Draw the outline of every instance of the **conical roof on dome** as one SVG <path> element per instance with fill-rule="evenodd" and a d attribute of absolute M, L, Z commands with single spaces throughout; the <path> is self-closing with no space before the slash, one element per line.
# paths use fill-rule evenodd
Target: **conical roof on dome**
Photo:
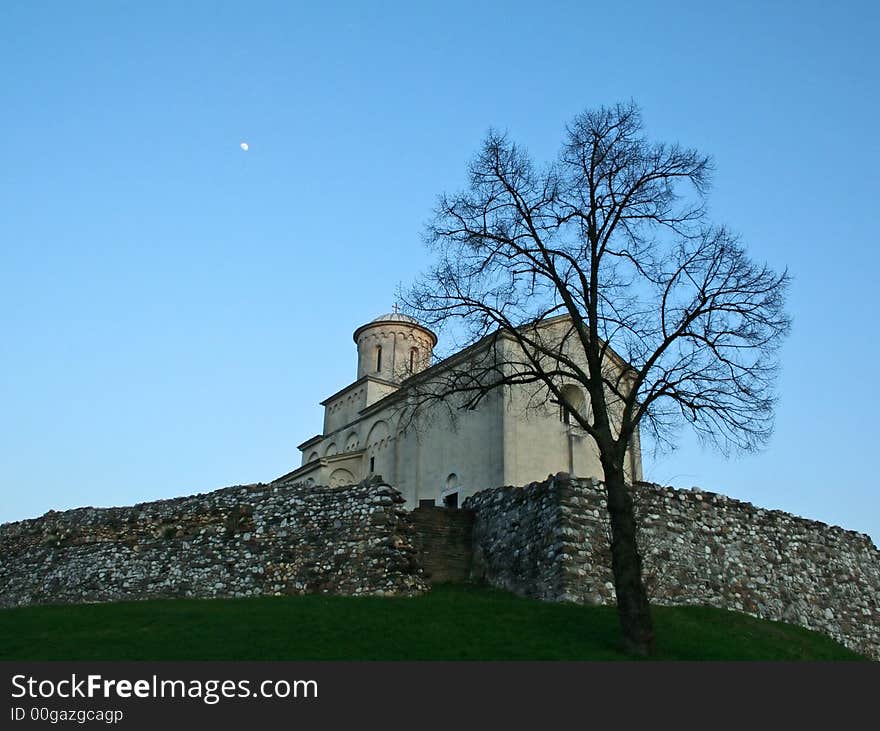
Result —
<path fill-rule="evenodd" d="M 414 318 L 398 312 L 393 312 L 391 313 L 383 314 L 373 319 L 371 322 L 405 322 L 419 325 L 418 321 Z"/>

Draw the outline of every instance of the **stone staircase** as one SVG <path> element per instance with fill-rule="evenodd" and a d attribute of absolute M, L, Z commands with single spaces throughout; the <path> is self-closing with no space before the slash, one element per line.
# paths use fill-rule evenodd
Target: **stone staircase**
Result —
<path fill-rule="evenodd" d="M 424 571 L 425 577 L 430 583 L 463 583 L 470 580 L 473 553 L 472 544 L 472 535 L 474 519 L 473 512 L 465 509 L 438 507 L 418 507 L 410 513 L 415 532 L 415 544 L 418 560 Z"/>

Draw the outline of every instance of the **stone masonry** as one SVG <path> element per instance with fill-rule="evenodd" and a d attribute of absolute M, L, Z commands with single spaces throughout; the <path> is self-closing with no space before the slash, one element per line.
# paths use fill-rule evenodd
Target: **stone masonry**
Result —
<path fill-rule="evenodd" d="M 672 605 L 708 605 L 795 624 L 827 634 L 852 649 L 880 661 L 880 553 L 868 536 L 777 511 L 765 510 L 719 494 L 636 483 L 633 497 L 640 524 L 639 540 L 647 586 L 652 603 Z M 604 489 L 601 483 L 561 475 L 523 488 L 502 487 L 481 492 L 466 500 L 464 507 L 474 511 L 474 577 L 524 596 L 596 604 L 614 603 L 615 595 L 612 581 Z"/>
<path fill-rule="evenodd" d="M 398 491 L 378 481 L 365 481 L 358 485 L 334 489 L 293 484 L 252 485 L 227 488 L 195 496 L 140 504 L 125 508 L 81 508 L 0 526 L 0 606 L 7 607 L 33 604 L 111 601 L 171 597 L 230 597 L 314 593 L 365 595 L 412 595 L 426 590 L 411 542 L 412 527 Z"/>
<path fill-rule="evenodd" d="M 351 486 L 330 488 L 280 481 L 221 489 L 211 493 L 120 508 L 82 508 L 0 526 L 0 607 L 175 597 L 233 597 L 314 593 L 357 595 L 415 595 L 429 589 L 429 582 L 472 579 L 542 600 L 605 604 L 615 602 L 608 547 L 604 487 L 596 481 L 571 479 L 563 473 L 542 483 L 484 490 L 467 499 L 462 510 L 424 509 L 407 512 L 400 492 L 376 478 Z M 868 536 L 776 511 L 770 511 L 714 493 L 637 483 L 633 491 L 647 586 L 653 603 L 677 605 L 703 604 L 797 624 L 822 632 L 875 659 L 880 659 L 880 554 Z"/>

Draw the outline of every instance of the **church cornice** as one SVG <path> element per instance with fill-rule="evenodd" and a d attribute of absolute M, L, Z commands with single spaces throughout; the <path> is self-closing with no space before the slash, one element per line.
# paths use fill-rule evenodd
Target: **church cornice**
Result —
<path fill-rule="evenodd" d="M 384 327 L 399 328 L 405 330 L 414 330 L 419 332 L 428 337 L 432 343 L 432 347 L 436 346 L 438 339 L 436 334 L 432 331 L 411 318 L 402 319 L 403 316 L 397 316 L 389 315 L 387 319 L 379 318 L 363 325 L 356 329 L 353 334 L 353 339 L 356 344 L 362 333 L 370 329 Z"/>
<path fill-rule="evenodd" d="M 307 463 L 271 481 L 270 484 L 292 480 L 309 474 L 320 468 L 326 468 L 338 463 L 342 463 L 356 459 L 362 460 L 366 453 L 366 449 L 363 448 L 319 458 Z"/>
<path fill-rule="evenodd" d="M 368 382 L 374 382 L 383 385 L 399 388 L 399 384 L 391 381 L 370 375 L 366 375 L 345 387 L 328 397 L 319 404 L 325 406 L 339 397 L 356 388 Z"/>
<path fill-rule="evenodd" d="M 300 444 L 297 448 L 301 451 L 305 451 L 309 447 L 314 445 L 320 442 L 324 438 L 322 434 L 317 434 Z"/>

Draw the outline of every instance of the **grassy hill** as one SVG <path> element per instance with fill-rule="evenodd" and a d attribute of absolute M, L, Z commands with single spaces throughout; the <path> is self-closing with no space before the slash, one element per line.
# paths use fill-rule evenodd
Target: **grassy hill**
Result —
<path fill-rule="evenodd" d="M 462 586 L 442 586 L 417 599 L 314 596 L 218 600 L 173 600 L 24 608 L 0 610 L 0 660 L 585 660 L 625 659 L 619 647 L 619 633 L 615 608 L 548 603 L 523 599 L 498 591 Z M 792 626 L 705 607 L 653 608 L 658 638 L 658 660 L 864 660 L 823 635 Z"/>

